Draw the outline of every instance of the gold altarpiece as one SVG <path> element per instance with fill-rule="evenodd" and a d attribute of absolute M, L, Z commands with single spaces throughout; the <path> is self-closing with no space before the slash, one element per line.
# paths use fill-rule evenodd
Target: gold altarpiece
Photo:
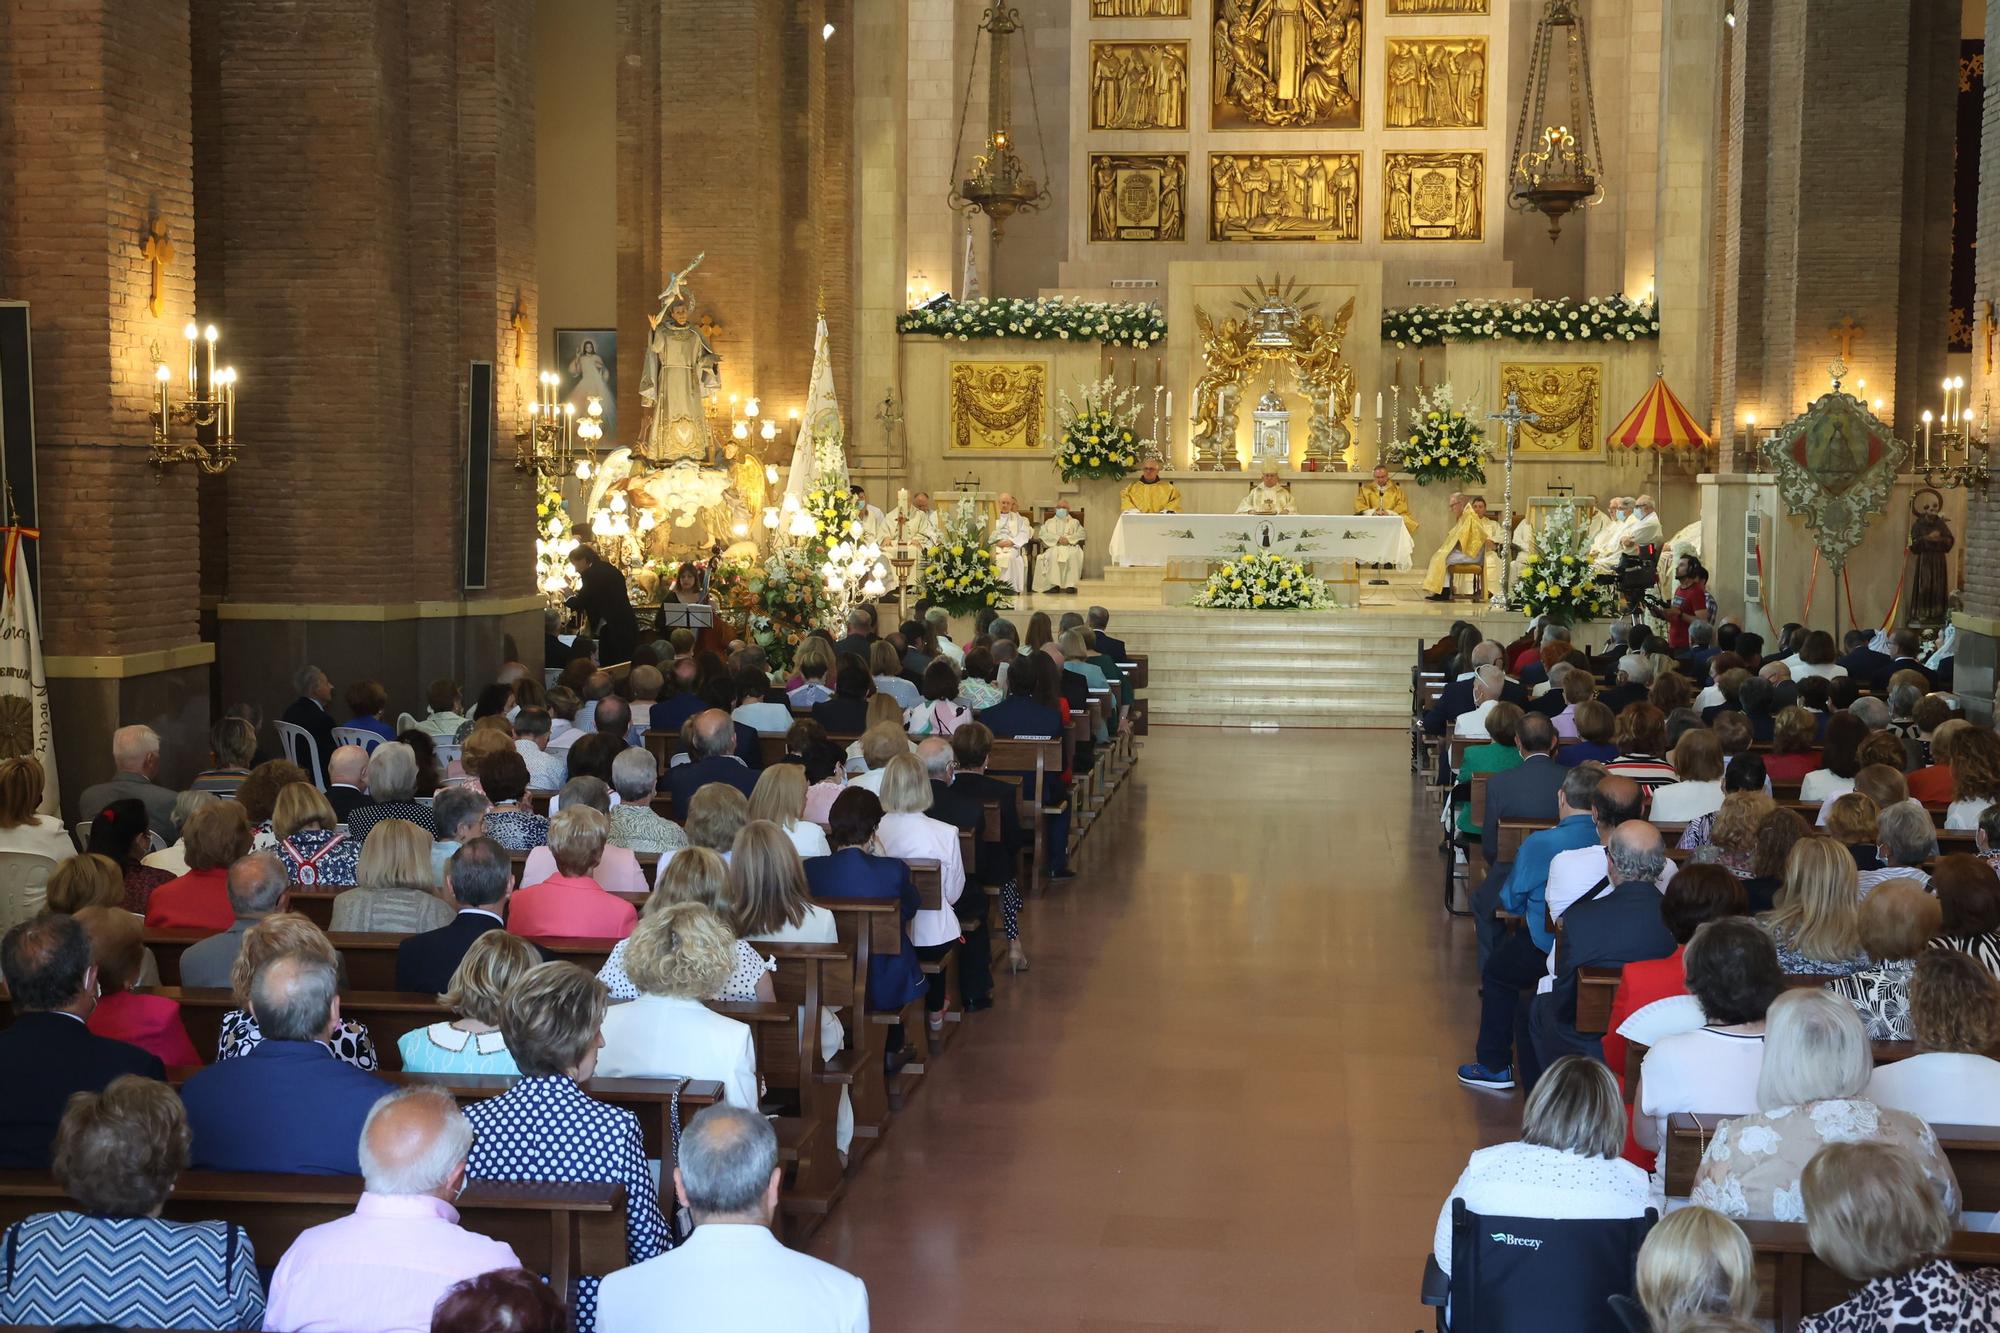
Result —
<path fill-rule="evenodd" d="M 1309 410 L 1304 458 L 1308 472 L 1353 467 L 1359 430 L 1356 374 L 1340 350 L 1356 309 L 1351 296 L 1329 320 L 1293 280 L 1258 282 L 1218 324 L 1200 304 L 1193 308 L 1201 338 L 1204 372 L 1194 385 L 1193 466 L 1196 471 L 1233 471 L 1242 467 L 1235 448 L 1239 410 L 1244 392 L 1260 372 L 1268 372 L 1274 384 L 1279 368 L 1289 369 L 1297 391 L 1307 399 Z"/>

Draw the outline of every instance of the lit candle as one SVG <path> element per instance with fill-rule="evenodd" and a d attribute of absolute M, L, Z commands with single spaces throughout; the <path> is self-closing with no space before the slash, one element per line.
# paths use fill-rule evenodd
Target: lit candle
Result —
<path fill-rule="evenodd" d="M 1924 410 L 1921 419 L 1924 430 L 1924 446 L 1920 457 L 1923 464 L 1929 465 L 1931 458 L 1931 427 L 1934 415 L 1928 410 Z"/>
<path fill-rule="evenodd" d="M 1173 394 L 1170 389 L 1165 396 L 1165 419 L 1167 436 L 1170 441 L 1174 428 L 1173 401 Z"/>

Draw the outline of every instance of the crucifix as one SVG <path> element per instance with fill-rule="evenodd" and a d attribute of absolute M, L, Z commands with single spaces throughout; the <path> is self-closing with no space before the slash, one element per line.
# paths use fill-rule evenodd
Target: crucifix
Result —
<path fill-rule="evenodd" d="M 1512 576 L 1512 544 L 1514 525 L 1512 502 L 1515 453 L 1519 426 L 1523 424 L 1536 424 L 1541 419 L 1537 413 L 1521 410 L 1518 390 L 1509 390 L 1505 411 L 1489 414 L 1490 418 L 1503 423 L 1505 434 L 1505 474 L 1502 517 L 1503 535 L 1500 545 L 1502 564 L 1502 584 L 1500 593 L 1492 605 L 1497 609 L 1511 606 Z"/>
<path fill-rule="evenodd" d="M 1833 341 L 1840 345 L 1839 357 L 1841 361 L 1852 365 L 1852 342 L 1862 339 L 1866 330 L 1848 315 L 1840 324 L 1830 327 L 1828 331 Z"/>
<path fill-rule="evenodd" d="M 517 292 L 517 298 L 510 313 L 509 324 L 515 335 L 514 364 L 517 369 L 524 365 L 524 344 L 526 324 L 526 311 L 523 299 Z"/>
<path fill-rule="evenodd" d="M 170 240 L 166 220 L 156 214 L 151 220 L 141 246 L 141 254 L 151 265 L 149 309 L 156 318 L 161 314 L 163 299 L 163 269 L 175 259 L 175 248 Z"/>

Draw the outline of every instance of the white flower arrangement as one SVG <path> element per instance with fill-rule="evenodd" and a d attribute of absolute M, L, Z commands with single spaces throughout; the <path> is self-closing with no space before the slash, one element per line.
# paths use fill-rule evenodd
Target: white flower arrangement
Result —
<path fill-rule="evenodd" d="M 1304 563 L 1280 554 L 1257 552 L 1226 562 L 1210 576 L 1207 583 L 1192 599 L 1191 605 L 1207 608 L 1242 610 L 1285 610 L 1324 609 L 1332 603 L 1325 583 L 1309 571 Z"/>
<path fill-rule="evenodd" d="M 1400 348 L 1420 348 L 1448 343 L 1507 340 L 1549 342 L 1629 342 L 1658 339 L 1660 328 L 1657 299 L 1634 301 L 1622 295 L 1605 298 L 1592 297 L 1579 304 L 1566 299 L 1509 301 L 1461 300 L 1446 306 L 1412 306 L 1383 311 L 1381 325 L 1382 338 Z"/>
<path fill-rule="evenodd" d="M 1545 615 L 1558 624 L 1579 624 L 1616 614 L 1618 605 L 1610 586 L 1599 580 L 1588 553 L 1589 540 L 1572 507 L 1566 504 L 1548 516 L 1536 532 L 1535 553 L 1523 562 L 1522 570 L 1513 587 L 1515 608 L 1532 615 Z"/>
<path fill-rule="evenodd" d="M 1069 481 L 1081 477 L 1119 479 L 1136 470 L 1151 441 L 1139 437 L 1136 426 L 1139 413 L 1137 389 L 1119 387 L 1113 377 L 1107 377 L 1083 386 L 1079 398 L 1073 401 L 1067 394 L 1059 394 L 1057 412 L 1060 436 L 1056 457 L 1062 480 Z"/>
<path fill-rule="evenodd" d="M 536 511 L 536 567 L 537 587 L 550 607 L 560 608 L 581 583 L 574 568 L 569 562 L 569 554 L 575 543 L 573 524 L 568 514 L 560 483 L 544 480 L 539 484 Z"/>
<path fill-rule="evenodd" d="M 1450 481 L 1485 482 L 1484 462 L 1491 456 L 1481 424 L 1456 407 L 1451 384 L 1445 383 L 1418 394 L 1411 409 L 1411 431 L 1408 439 L 1390 449 L 1391 465 L 1409 472 L 1419 485 Z"/>
<path fill-rule="evenodd" d="M 1159 308 L 1150 304 L 1077 301 L 1060 297 L 1029 299 L 997 297 L 910 310 L 897 318 L 899 333 L 933 335 L 964 342 L 976 338 L 1017 338 L 1029 340 L 1072 340 L 1144 348 L 1166 339 L 1166 320 Z"/>
<path fill-rule="evenodd" d="M 1005 608 L 1011 606 L 1013 589 L 1004 581 L 1002 566 L 989 540 L 985 523 L 967 504 L 940 515 L 939 539 L 925 550 L 917 592 L 955 615 L 973 614 L 984 608 Z"/>

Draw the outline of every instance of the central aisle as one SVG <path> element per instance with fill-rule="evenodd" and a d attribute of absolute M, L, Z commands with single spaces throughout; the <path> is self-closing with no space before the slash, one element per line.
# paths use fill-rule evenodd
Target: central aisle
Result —
<path fill-rule="evenodd" d="M 1476 1021 L 1471 928 L 1442 914 L 1436 822 L 1416 801 L 1402 732 L 1164 728 L 1144 741 L 1141 761 L 1086 842 L 1077 879 L 1029 905 L 1023 936 L 1034 970 L 1002 981 L 995 1009 L 977 1016 L 891 1129 L 809 1249 L 867 1279 L 876 1330 L 1415 1329 L 1430 1322 L 1415 1295 L 1440 1201 L 1472 1148 L 1513 1135 L 1519 1102 L 1463 1089 L 1453 1080 Z"/>

